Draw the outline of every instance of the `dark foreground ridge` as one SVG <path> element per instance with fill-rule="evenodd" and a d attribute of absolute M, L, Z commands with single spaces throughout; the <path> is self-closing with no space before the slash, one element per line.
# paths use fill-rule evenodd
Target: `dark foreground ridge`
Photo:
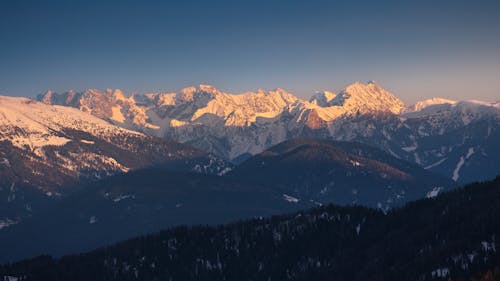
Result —
<path fill-rule="evenodd" d="M 0 276 L 16 277 L 20 280 L 253 280 L 368 280 L 498 280 L 499 274 L 500 255 L 497 242 L 500 236 L 500 176 L 493 181 L 468 185 L 463 188 L 433 198 L 416 201 L 386 214 L 372 209 L 361 207 L 340 207 L 331 205 L 289 215 L 250 220 L 216 227 L 203 226 L 177 227 L 159 233 L 136 238 L 108 247 L 83 254 L 66 256 L 59 259 L 44 256 L 0 267 Z"/>

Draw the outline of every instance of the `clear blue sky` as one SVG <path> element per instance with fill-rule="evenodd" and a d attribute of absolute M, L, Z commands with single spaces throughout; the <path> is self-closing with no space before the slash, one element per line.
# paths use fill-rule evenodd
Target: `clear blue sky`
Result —
<path fill-rule="evenodd" d="M 272 1 L 154 1 L 42 1 L 0 0 L 0 95 L 33 96 L 48 89 L 62 92 L 70 89 L 81 90 L 88 88 L 121 88 L 126 92 L 175 91 L 186 86 L 207 83 L 229 92 L 282 87 L 302 97 L 308 97 L 313 91 L 325 89 L 337 90 L 354 81 L 375 80 L 409 103 L 425 98 L 436 96 L 458 99 L 500 100 L 500 1 Z"/>

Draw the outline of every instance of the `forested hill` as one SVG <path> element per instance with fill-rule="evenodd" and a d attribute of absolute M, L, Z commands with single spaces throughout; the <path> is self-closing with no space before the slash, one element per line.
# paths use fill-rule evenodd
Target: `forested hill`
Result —
<path fill-rule="evenodd" d="M 466 280 L 499 280 L 500 249 L 497 241 L 500 237 L 500 176 L 493 181 L 471 184 L 463 188 L 431 198 L 414 202 L 386 214 L 369 208 L 327 206 L 290 215 L 250 220 L 217 227 L 208 226 L 178 227 L 158 233 L 133 239 L 108 247 L 83 254 L 67 256 L 57 259 L 45 256 L 0 267 L 0 275 L 6 279 L 15 277 L 19 280 L 252 280 Z"/>

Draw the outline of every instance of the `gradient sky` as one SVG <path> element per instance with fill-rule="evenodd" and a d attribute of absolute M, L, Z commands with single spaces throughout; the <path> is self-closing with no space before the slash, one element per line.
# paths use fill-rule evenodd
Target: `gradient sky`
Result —
<path fill-rule="evenodd" d="M 0 95 L 33 96 L 48 89 L 60 92 L 72 89 L 79 91 L 89 88 L 120 88 L 127 92 L 176 91 L 188 85 L 211 84 L 224 91 L 233 92 L 281 87 L 301 97 L 309 97 L 313 91 L 327 89 L 336 91 L 354 81 L 374 80 L 409 103 L 435 96 L 457 99 L 481 99 L 489 101 L 500 101 L 500 91 L 497 86 L 500 79 L 500 1 L 271 1 L 157 1 L 41 1 L 1 0 L 0 5 Z"/>

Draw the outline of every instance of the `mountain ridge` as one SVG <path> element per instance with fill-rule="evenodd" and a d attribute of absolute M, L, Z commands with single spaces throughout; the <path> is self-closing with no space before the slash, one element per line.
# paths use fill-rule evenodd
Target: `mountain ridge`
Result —
<path fill-rule="evenodd" d="M 322 138 L 343 141 L 354 141 L 375 146 L 393 155 L 452 178 L 461 160 L 471 147 L 477 152 L 472 158 L 464 159 L 465 164 L 460 166 L 458 181 L 480 180 L 490 178 L 500 171 L 492 170 L 491 166 L 500 165 L 493 159 L 500 149 L 496 144 L 500 128 L 500 107 L 494 103 L 467 101 L 454 101 L 437 98 L 424 101 L 408 107 L 393 94 L 372 81 L 365 84 L 356 82 L 346 87 L 337 94 L 329 91 L 317 92 L 308 100 L 301 99 L 282 89 L 234 94 L 225 93 L 209 85 L 185 88 L 177 93 L 153 93 L 133 96 L 126 99 L 114 99 L 113 91 L 81 93 L 80 98 L 74 94 L 63 94 L 59 97 L 46 98 L 45 102 L 76 107 L 122 127 L 142 132 L 151 135 L 173 139 L 188 144 L 230 160 L 249 154 L 255 155 L 276 144 L 291 138 L 304 137 Z M 452 143 L 446 140 L 445 135 L 452 135 L 456 141 Z M 473 168 L 483 165 L 484 169 Z M 72 97 L 71 101 L 67 102 L 68 97 Z M 38 98 L 44 100 L 43 95 Z"/>
<path fill-rule="evenodd" d="M 244 161 L 226 175 L 230 177 L 262 185 L 268 185 L 298 200 L 314 202 L 320 204 L 332 203 L 345 205 L 356 204 L 378 208 L 386 211 L 409 201 L 425 197 L 430 191 L 437 189 L 441 192 L 454 187 L 453 181 L 428 171 L 414 164 L 398 159 L 383 151 L 367 145 L 351 142 L 344 142 L 306 138 L 298 138 L 285 141 L 266 150 Z"/>

